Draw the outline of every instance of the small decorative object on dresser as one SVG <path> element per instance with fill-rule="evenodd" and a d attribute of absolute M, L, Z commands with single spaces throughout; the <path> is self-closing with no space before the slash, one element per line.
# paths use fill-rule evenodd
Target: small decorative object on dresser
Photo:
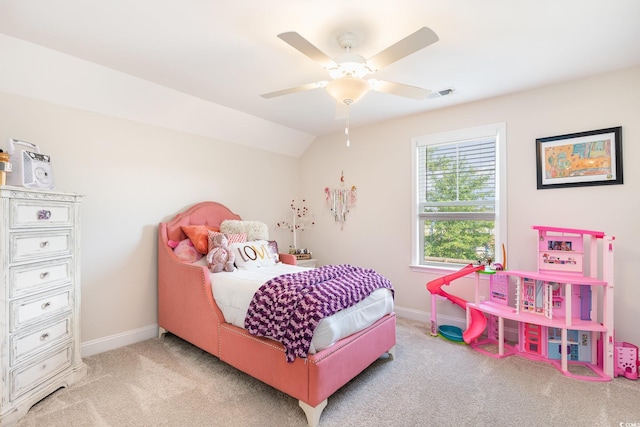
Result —
<path fill-rule="evenodd" d="M 0 367 L 2 378 L 0 409 L 0 425 L 13 424 L 37 402 L 61 387 L 69 386 L 83 377 L 87 369 L 80 357 L 80 332 L 79 327 L 80 305 L 80 249 L 79 206 L 82 195 L 3 186 L 0 190 L 0 208 L 1 224 L 0 233 L 2 312 L 0 319 Z"/>

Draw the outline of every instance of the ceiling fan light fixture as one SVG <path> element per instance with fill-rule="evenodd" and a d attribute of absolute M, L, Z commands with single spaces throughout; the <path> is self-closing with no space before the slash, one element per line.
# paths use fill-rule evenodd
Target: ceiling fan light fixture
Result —
<path fill-rule="evenodd" d="M 349 77 L 345 77 L 336 79 L 329 82 L 326 88 L 327 92 L 337 101 L 349 105 L 354 103 L 361 99 L 370 89 L 369 83 L 365 80 L 361 78 Z"/>
<path fill-rule="evenodd" d="M 361 78 L 369 74 L 371 74 L 377 71 L 376 69 L 367 64 L 364 58 L 358 55 L 348 53 L 342 56 L 337 62 L 331 66 L 326 68 L 330 76 L 334 79 L 345 77 L 354 77 Z"/>

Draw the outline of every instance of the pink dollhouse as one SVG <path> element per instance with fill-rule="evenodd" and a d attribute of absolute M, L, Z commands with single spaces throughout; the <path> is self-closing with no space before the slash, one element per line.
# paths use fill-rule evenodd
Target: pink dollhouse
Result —
<path fill-rule="evenodd" d="M 476 288 L 476 301 L 467 303 L 467 311 L 478 310 L 488 317 L 487 339 L 472 341 L 471 347 L 493 357 L 503 357 L 514 354 L 551 363 L 566 376 L 591 381 L 610 381 L 614 376 L 619 343 L 614 342 L 613 308 L 614 292 L 613 270 L 614 238 L 597 231 L 553 227 L 533 226 L 538 234 L 538 271 L 497 271 L 491 276 L 489 299 L 481 302 Z M 516 344 L 508 345 L 505 339 L 505 320 L 518 329 Z M 602 271 L 598 275 L 599 264 Z"/>

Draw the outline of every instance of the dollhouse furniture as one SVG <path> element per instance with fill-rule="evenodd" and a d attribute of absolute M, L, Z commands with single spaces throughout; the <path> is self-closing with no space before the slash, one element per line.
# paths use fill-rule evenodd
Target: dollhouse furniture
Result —
<path fill-rule="evenodd" d="M 267 384 L 299 400 L 299 404 L 305 412 L 309 426 L 316 426 L 329 397 L 386 352 L 393 357 L 396 340 L 396 328 L 395 315 L 392 311 L 373 321 L 371 325 L 339 340 L 334 344 L 304 358 L 297 357 L 292 363 L 287 363 L 283 345 L 270 339 L 253 336 L 245 329 L 227 321 L 221 308 L 214 297 L 217 274 L 236 274 L 232 273 L 211 273 L 205 264 L 186 263 L 179 260 L 168 245 L 168 240 L 180 241 L 186 237 L 181 227 L 185 225 L 205 225 L 217 227 L 226 219 L 240 220 L 240 217 L 221 204 L 214 202 L 202 202 L 177 215 L 170 221 L 160 223 L 158 237 L 158 321 L 160 335 L 170 332 L 206 351 L 223 361 Z M 281 253 L 280 261 L 295 265 L 295 256 Z"/>
<path fill-rule="evenodd" d="M 610 381 L 614 375 L 614 324 L 613 237 L 606 236 L 603 232 L 555 227 L 533 226 L 538 233 L 538 271 L 497 271 L 491 276 L 489 299 L 481 302 L 477 284 L 475 302 L 466 304 L 468 310 L 477 309 L 489 317 L 487 339 L 472 343 L 473 348 L 495 358 L 516 354 L 550 363 L 568 377 L 592 381 Z M 518 338 L 516 344 L 512 346 L 505 342 L 504 320 L 517 322 Z M 497 347 L 497 353 L 487 350 L 489 344 Z M 603 266 L 599 279 L 598 272 L 599 262 Z M 513 287 L 515 291 L 514 302 L 510 300 Z M 575 364 L 587 369 L 573 368 Z"/>
<path fill-rule="evenodd" d="M 80 356 L 80 246 L 79 207 L 81 196 L 67 193 L 4 186 L 0 188 L 0 211 L 1 221 L 0 236 L 1 310 L 3 314 L 0 318 L 0 365 L 2 380 L 0 407 L 0 425 L 12 425 L 28 411 L 30 407 L 59 388 L 68 386 L 81 379 L 86 373 L 87 369 Z"/>
<path fill-rule="evenodd" d="M 615 369 L 615 377 L 622 376 L 629 379 L 636 380 L 638 379 L 638 367 L 640 367 L 640 361 L 638 358 L 638 347 L 632 344 L 625 342 L 615 342 L 615 358 L 616 362 Z"/>

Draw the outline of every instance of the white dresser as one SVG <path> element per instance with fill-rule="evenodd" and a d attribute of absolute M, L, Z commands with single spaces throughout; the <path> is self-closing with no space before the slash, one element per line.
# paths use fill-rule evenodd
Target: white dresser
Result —
<path fill-rule="evenodd" d="M 81 196 L 68 193 L 33 190 L 2 185 L 0 189 L 1 214 L 0 245 L 0 306 L 0 357 L 1 381 L 0 425 L 11 425 L 27 412 L 31 406 L 61 387 L 68 386 L 86 375 L 86 367 L 80 358 L 80 246 L 79 207 Z"/>

